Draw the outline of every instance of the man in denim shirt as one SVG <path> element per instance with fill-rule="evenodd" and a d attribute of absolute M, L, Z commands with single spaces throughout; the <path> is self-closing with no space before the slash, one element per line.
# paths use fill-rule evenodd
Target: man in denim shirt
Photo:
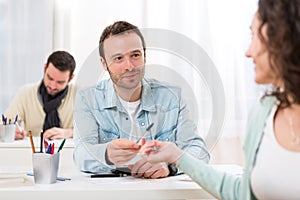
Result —
<path fill-rule="evenodd" d="M 154 178 L 162 178 L 170 175 L 174 175 L 174 167 L 165 163 L 150 164 L 143 159 L 138 155 L 139 150 L 146 140 L 154 139 L 164 141 L 171 141 L 175 143 L 180 147 L 199 159 L 209 161 L 209 154 L 202 139 L 197 132 L 195 124 L 188 117 L 188 112 L 186 105 L 183 101 L 180 88 L 162 83 L 156 80 L 144 78 L 145 68 L 145 54 L 146 47 L 144 39 L 137 27 L 127 22 L 119 21 L 105 28 L 101 36 L 99 44 L 100 59 L 104 69 L 108 71 L 110 75 L 110 79 L 99 82 L 96 86 L 84 89 L 78 92 L 75 103 L 75 109 L 74 113 L 75 121 L 75 130 L 74 137 L 75 141 L 74 160 L 76 164 L 81 170 L 95 173 L 106 172 L 118 166 L 126 165 L 131 169 L 131 173 L 137 177 Z M 146 132 L 147 127 L 153 123 L 153 127 Z M 141 141 L 138 138 L 144 137 Z"/>

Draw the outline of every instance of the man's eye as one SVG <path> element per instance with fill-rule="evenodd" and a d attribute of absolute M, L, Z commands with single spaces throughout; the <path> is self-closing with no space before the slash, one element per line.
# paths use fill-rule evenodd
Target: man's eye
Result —
<path fill-rule="evenodd" d="M 122 57 L 120 56 L 117 57 L 116 58 L 115 56 L 114 61 L 118 61 L 122 60 Z"/>
<path fill-rule="evenodd" d="M 132 55 L 133 56 L 131 57 L 138 58 L 142 55 L 139 53 L 135 53 Z"/>

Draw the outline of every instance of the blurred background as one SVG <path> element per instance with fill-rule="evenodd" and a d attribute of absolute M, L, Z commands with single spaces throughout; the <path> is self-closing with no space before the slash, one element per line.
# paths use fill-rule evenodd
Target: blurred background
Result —
<path fill-rule="evenodd" d="M 214 64 L 221 79 L 225 93 L 225 119 L 219 141 L 212 152 L 212 163 L 232 163 L 243 164 L 243 159 L 241 146 L 246 124 L 247 114 L 252 105 L 264 92 L 266 86 L 257 86 L 254 82 L 254 66 L 252 60 L 245 57 L 245 53 L 251 40 L 250 25 L 257 8 L 257 1 L 249 0 L 229 0 L 225 1 L 217 0 L 125 0 L 42 0 L 0 0 L 0 82 L 1 86 L 0 93 L 0 112 L 3 113 L 19 87 L 27 83 L 42 81 L 43 73 L 43 66 L 50 53 L 56 50 L 66 50 L 74 56 L 77 63 L 74 82 L 78 81 L 79 74 L 81 69 L 89 70 L 89 66 L 94 69 L 101 69 L 101 62 L 86 62 L 91 55 L 97 55 L 98 42 L 103 29 L 114 22 L 120 20 L 125 20 L 143 29 L 162 29 L 172 31 L 181 34 L 201 47 Z M 187 83 L 187 88 L 194 91 L 193 97 L 198 106 L 196 110 L 191 109 L 192 115 L 197 116 L 200 133 L 205 135 L 211 122 L 211 118 L 213 110 L 210 94 L 208 88 L 205 84 L 205 77 L 201 77 L 201 73 L 194 71 L 195 67 L 178 56 L 169 53 L 152 50 L 147 56 L 147 62 L 149 66 L 158 65 L 167 70 L 160 74 L 159 78 L 174 82 L 178 80 L 178 75 L 184 80 L 182 87 Z"/>

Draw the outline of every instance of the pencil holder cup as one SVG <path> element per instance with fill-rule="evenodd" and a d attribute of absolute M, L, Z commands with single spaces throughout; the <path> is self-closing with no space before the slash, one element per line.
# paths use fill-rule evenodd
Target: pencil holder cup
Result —
<path fill-rule="evenodd" d="M 53 154 L 41 153 L 33 153 L 32 156 L 33 168 L 34 178 L 34 182 L 37 184 L 51 184 L 56 182 L 58 171 L 60 154 L 58 153 Z"/>
<path fill-rule="evenodd" d="M 14 142 L 15 136 L 15 128 L 16 128 L 15 124 L 6 124 L 8 125 L 4 125 L 4 142 L 5 142 L 9 143 Z"/>

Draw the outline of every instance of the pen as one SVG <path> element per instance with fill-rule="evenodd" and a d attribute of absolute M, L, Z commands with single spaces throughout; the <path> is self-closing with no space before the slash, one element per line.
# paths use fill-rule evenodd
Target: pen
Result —
<path fill-rule="evenodd" d="M 49 146 L 49 145 L 46 139 L 44 139 L 44 148 L 46 152 L 47 150 Z"/>
<path fill-rule="evenodd" d="M 108 173 L 106 174 L 93 174 L 92 173 L 91 178 L 101 178 L 116 177 L 125 177 L 128 175 L 126 174 L 117 173 L 119 174 L 112 174 Z"/>
<path fill-rule="evenodd" d="M 49 146 L 48 144 L 48 146 L 45 153 L 51 154 L 52 144 L 51 142 Z"/>
<path fill-rule="evenodd" d="M 43 153 L 43 133 L 44 135 L 43 129 L 40 134 L 40 153 Z"/>
<path fill-rule="evenodd" d="M 19 129 L 22 133 L 23 129 L 23 128 L 19 125 L 17 121 L 16 120 L 15 124 Z"/>
<path fill-rule="evenodd" d="M 147 133 L 152 127 L 154 124 L 155 123 L 151 123 L 146 129 L 144 133 L 136 142 L 136 143 L 140 143 L 139 142 Z M 152 133 L 151 135 L 151 139 L 153 140 Z"/>
<path fill-rule="evenodd" d="M 62 150 L 63 147 L 66 139 L 63 139 L 63 140 L 60 146 L 59 147 L 58 151 L 57 151 L 58 153 L 61 149 Z"/>
<path fill-rule="evenodd" d="M 3 125 L 6 125 L 7 123 L 7 117 L 3 116 L 5 115 L 3 113 L 2 116 Z"/>
<path fill-rule="evenodd" d="M 18 114 L 17 114 L 14 121 L 14 123 L 15 125 L 18 119 Z"/>
<path fill-rule="evenodd" d="M 52 143 L 51 150 L 50 149 L 50 154 L 53 154 L 54 153 L 54 149 L 55 143 Z"/>
<path fill-rule="evenodd" d="M 33 140 L 31 131 L 30 129 L 28 133 L 30 140 L 32 151 L 32 153 L 35 153 L 35 149 Z"/>

